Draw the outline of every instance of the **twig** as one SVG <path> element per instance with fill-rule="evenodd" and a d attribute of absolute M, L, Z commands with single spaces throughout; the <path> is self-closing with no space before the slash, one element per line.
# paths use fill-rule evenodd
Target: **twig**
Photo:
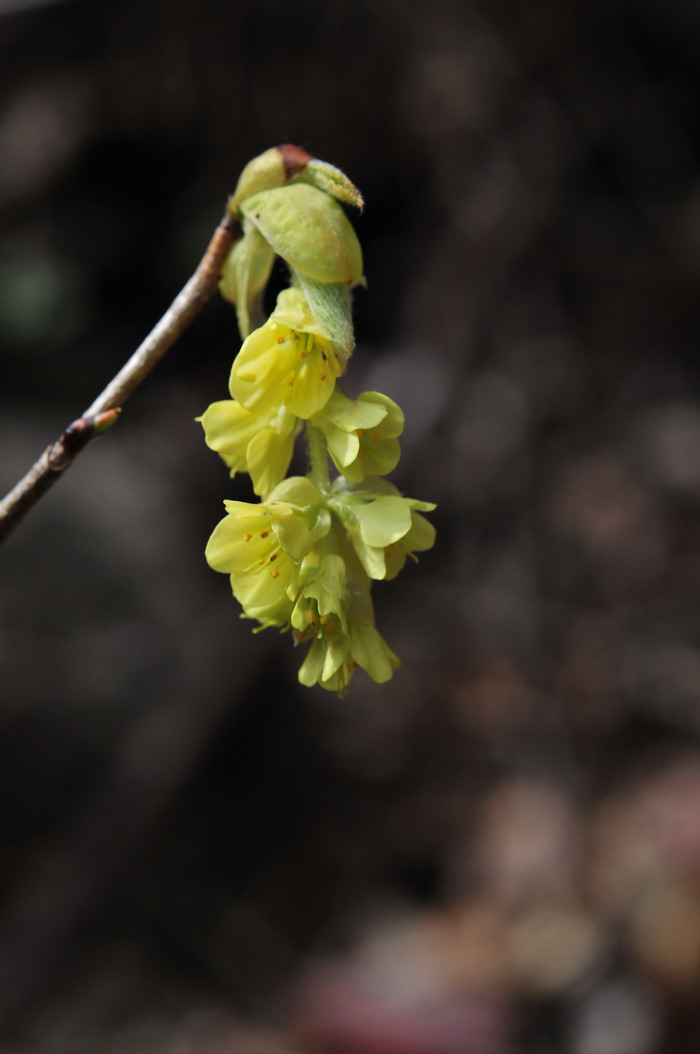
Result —
<path fill-rule="evenodd" d="M 8 536 L 40 498 L 65 471 L 88 442 L 114 423 L 123 405 L 215 293 L 224 259 L 239 231 L 237 223 L 227 211 L 217 228 L 195 272 L 156 325 L 117 374 L 81 417 L 68 426 L 57 441 L 48 447 L 28 472 L 0 503 L 0 543 Z"/>

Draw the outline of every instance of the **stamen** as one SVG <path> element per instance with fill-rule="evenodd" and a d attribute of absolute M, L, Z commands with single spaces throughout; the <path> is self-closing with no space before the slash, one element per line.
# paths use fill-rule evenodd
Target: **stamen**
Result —
<path fill-rule="evenodd" d="M 276 579 L 279 575 L 279 571 L 275 569 L 274 568 L 271 572 L 271 576 Z"/>
<path fill-rule="evenodd" d="M 376 441 L 382 440 L 381 439 L 381 434 L 377 432 L 376 432 L 372 434 L 371 438 Z"/>
<path fill-rule="evenodd" d="M 244 541 L 247 542 L 251 540 L 253 536 L 252 534 L 248 533 L 244 533 L 243 536 Z"/>
<path fill-rule="evenodd" d="M 260 532 L 260 537 L 264 539 L 268 537 L 270 532 L 267 530 L 265 530 Z"/>
<path fill-rule="evenodd" d="M 270 562 L 274 562 L 277 558 L 278 554 L 277 553 L 273 553 L 269 558 Z"/>

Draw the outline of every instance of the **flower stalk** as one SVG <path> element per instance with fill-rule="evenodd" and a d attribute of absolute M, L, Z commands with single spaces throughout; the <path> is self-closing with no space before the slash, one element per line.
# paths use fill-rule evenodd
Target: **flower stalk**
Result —
<path fill-rule="evenodd" d="M 328 449 L 323 434 L 319 428 L 309 422 L 305 426 L 307 446 L 310 468 L 309 477 L 323 496 L 327 495 L 330 488 L 330 481 L 328 455 Z"/>

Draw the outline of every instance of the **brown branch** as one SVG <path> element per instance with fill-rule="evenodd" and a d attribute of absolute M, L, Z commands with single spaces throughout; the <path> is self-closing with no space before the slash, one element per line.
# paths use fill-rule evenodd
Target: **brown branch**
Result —
<path fill-rule="evenodd" d="M 88 442 L 115 422 L 122 406 L 216 292 L 221 268 L 226 255 L 239 231 L 238 224 L 227 211 L 215 232 L 195 272 L 156 325 L 117 374 L 81 417 L 68 426 L 57 441 L 48 447 L 28 472 L 0 503 L 0 543 L 6 538 L 42 496 L 65 471 Z"/>

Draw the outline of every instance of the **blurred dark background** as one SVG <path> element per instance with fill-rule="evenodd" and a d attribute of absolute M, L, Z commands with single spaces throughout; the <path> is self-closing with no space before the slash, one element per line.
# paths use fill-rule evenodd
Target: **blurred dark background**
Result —
<path fill-rule="evenodd" d="M 201 554 L 226 497 L 250 497 L 245 477 L 232 483 L 192 419 L 223 396 L 237 338 L 232 309 L 214 301 L 129 404 L 119 425 L 88 449 L 3 548 L 0 632 L 0 1054 L 695 1054 L 700 1044 L 700 367 L 700 5 L 692 0 L 415 0 L 201 0 L 23 3 L 0 2 L 0 206 L 1 490 L 7 490 L 65 425 L 83 411 L 157 319 L 195 266 L 244 163 L 269 146 L 290 140 L 346 170 L 368 203 L 357 223 L 370 287 L 356 296 L 357 347 L 348 387 L 382 389 L 405 408 L 408 424 L 396 482 L 407 494 L 437 501 L 438 546 L 376 595 L 379 627 L 405 663 L 391 683 L 379 688 L 358 673 L 346 700 L 296 685 L 300 654 L 274 632 L 255 637 Z"/>

